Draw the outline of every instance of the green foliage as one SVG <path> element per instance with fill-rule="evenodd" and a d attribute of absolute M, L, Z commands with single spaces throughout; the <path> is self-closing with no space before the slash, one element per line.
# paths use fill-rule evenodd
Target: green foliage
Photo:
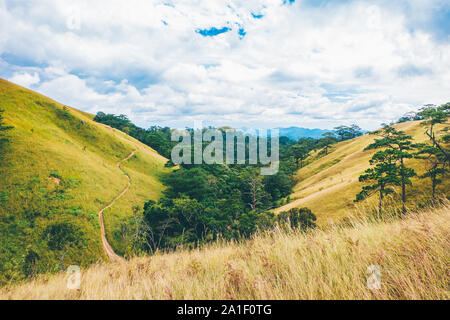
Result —
<path fill-rule="evenodd" d="M 306 208 L 294 208 L 288 211 L 280 213 L 277 217 L 277 221 L 282 227 L 286 227 L 294 229 L 299 229 L 303 231 L 312 228 L 316 228 L 316 224 L 315 222 L 317 219 L 310 209 Z"/>
<path fill-rule="evenodd" d="M 153 126 L 146 130 L 136 126 L 128 119 L 126 115 L 121 115 L 117 116 L 112 114 L 106 114 L 100 111 L 93 120 L 105 124 L 122 131 L 126 133 L 152 148 L 165 157 L 170 158 L 172 148 L 174 144 L 171 140 L 171 130 L 167 127 L 163 128 L 161 127 Z"/>
<path fill-rule="evenodd" d="M 44 233 L 44 237 L 46 240 L 48 245 L 51 250 L 60 251 L 66 250 L 71 247 L 77 247 L 82 244 L 82 240 L 83 234 L 79 227 L 76 226 L 68 221 L 54 223 L 50 225 L 45 229 Z"/>
<path fill-rule="evenodd" d="M 414 157 L 412 152 L 415 148 L 412 142 L 412 137 L 407 135 L 402 131 L 398 131 L 393 127 L 385 125 L 383 129 L 371 133 L 377 135 L 381 138 L 374 140 L 376 141 L 364 149 L 367 150 L 385 148 L 392 151 L 394 156 L 395 160 L 399 162 L 398 167 L 398 173 L 400 180 L 400 184 L 402 188 L 402 195 L 403 213 L 406 213 L 406 185 L 412 185 L 412 181 L 409 179 L 417 175 L 412 168 L 405 167 L 405 159 L 410 159 Z"/>
<path fill-rule="evenodd" d="M 360 182 L 370 183 L 363 187 L 361 192 L 356 197 L 356 201 L 360 201 L 366 198 L 375 192 L 379 192 L 379 213 L 382 214 L 382 202 L 385 195 L 393 193 L 394 189 L 391 187 L 400 185 L 401 181 L 398 176 L 399 171 L 396 163 L 397 157 L 396 152 L 392 149 L 388 149 L 376 152 L 370 161 L 370 163 L 373 167 L 366 170 L 359 178 Z"/>
<path fill-rule="evenodd" d="M 10 124 L 15 125 L 13 130 L 0 130 L 0 136 L 10 139 L 10 143 L 2 144 L 0 152 L 0 285 L 20 281 L 33 274 L 57 272 L 60 267 L 62 252 L 51 250 L 42 235 L 49 225 L 68 220 L 82 230 L 86 245 L 71 248 L 65 253 L 64 263 L 74 264 L 84 267 L 105 258 L 100 237 L 97 212 L 105 206 L 123 190 L 126 180 L 116 166 L 117 162 L 127 156 L 135 147 L 130 138 L 111 134 L 111 130 L 89 120 L 92 116 L 65 106 L 0 79 L 0 108 L 6 111 L 0 115 L 2 128 Z M 139 157 L 123 165 L 134 181 L 127 195 L 112 208 L 124 215 L 134 202 L 143 205 L 148 198 L 158 198 L 162 185 L 158 179 L 159 175 L 169 170 L 164 169 L 164 159 L 139 150 Z M 107 234 L 110 238 L 118 224 L 115 213 L 106 217 Z M 38 255 L 40 259 L 32 259 L 31 249 Z"/>
<path fill-rule="evenodd" d="M 293 183 L 291 167 L 288 162 L 282 162 L 278 174 L 264 177 L 259 175 L 257 167 L 234 165 L 209 165 L 183 166 L 164 177 L 163 181 L 166 186 L 163 198 L 158 202 L 150 201 L 144 206 L 144 220 L 146 232 L 146 241 L 142 242 L 149 253 L 157 250 L 174 249 L 178 246 L 194 247 L 201 243 L 213 241 L 219 238 L 234 239 L 251 236 L 256 230 L 272 228 L 275 216 L 267 210 L 277 206 L 278 202 L 292 192 Z"/>
<path fill-rule="evenodd" d="M 443 136 L 439 136 L 440 132 L 436 132 L 435 125 L 446 123 L 450 114 L 450 102 L 439 107 L 433 106 L 426 106 L 419 114 L 426 120 L 421 123 L 427 127 L 425 134 L 429 137 L 429 143 L 423 143 L 416 146 L 418 150 L 415 154 L 416 158 L 422 159 L 426 161 L 426 172 L 419 178 L 430 178 L 432 185 L 432 198 L 434 202 L 436 199 L 436 189 L 438 185 L 442 184 L 443 180 L 449 172 L 448 168 L 450 164 L 450 153 L 448 145 L 450 141 L 447 127 L 442 130 Z"/>
<path fill-rule="evenodd" d="M 448 103 L 438 107 L 434 106 L 425 106 L 419 114 L 426 120 L 421 123 L 425 126 L 428 126 L 425 133 L 430 139 L 434 147 L 438 148 L 439 150 L 445 158 L 445 160 L 450 166 L 450 155 L 448 150 L 442 144 L 438 137 L 435 131 L 435 125 L 440 124 L 446 123 L 450 114 L 450 103 Z M 444 136 L 443 143 L 447 140 L 446 136 Z"/>
<path fill-rule="evenodd" d="M 79 226 L 76 225 L 69 220 L 53 223 L 46 228 L 43 234 L 43 238 L 47 243 L 49 249 L 55 251 L 59 252 L 61 254 L 60 263 L 60 269 L 63 270 L 64 258 L 67 251 L 71 248 L 76 248 L 80 249 L 86 244 L 84 240 L 84 234 Z"/>
<path fill-rule="evenodd" d="M 311 148 L 305 143 L 301 144 L 297 144 L 291 147 L 292 154 L 296 162 L 297 168 L 303 168 L 303 161 L 310 156 Z"/>
<path fill-rule="evenodd" d="M 358 125 L 354 124 L 350 126 L 339 126 L 334 128 L 335 132 L 335 133 L 339 138 L 342 141 L 349 140 L 357 137 L 363 135 L 362 129 L 358 126 Z"/>
<path fill-rule="evenodd" d="M 423 179 L 430 178 L 432 185 L 432 199 L 435 200 L 436 198 L 436 190 L 437 186 L 443 182 L 443 178 L 449 172 L 445 156 L 440 149 L 430 144 L 425 143 L 417 145 L 418 150 L 415 154 L 416 158 L 425 160 L 427 162 L 426 167 L 426 172 L 419 177 Z"/>
<path fill-rule="evenodd" d="M 36 266 L 41 257 L 40 256 L 34 249 L 29 249 L 25 257 L 23 267 L 23 272 L 26 277 L 33 277 L 37 274 Z"/>
<path fill-rule="evenodd" d="M 56 171 L 51 171 L 49 176 L 52 177 L 59 179 L 62 179 L 62 176 Z"/>
<path fill-rule="evenodd" d="M 338 142 L 338 140 L 333 132 L 327 132 L 323 134 L 323 138 L 320 139 L 318 143 L 318 148 L 322 148 L 322 152 L 326 154 L 324 155 L 328 155 L 329 151 L 329 148 L 332 148 L 330 147 Z"/>

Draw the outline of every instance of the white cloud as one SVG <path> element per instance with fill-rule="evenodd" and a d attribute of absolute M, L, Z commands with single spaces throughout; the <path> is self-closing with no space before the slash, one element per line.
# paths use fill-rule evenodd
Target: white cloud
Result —
<path fill-rule="evenodd" d="M 29 88 L 36 84 L 40 83 L 40 78 L 38 73 L 36 71 L 32 74 L 31 74 L 27 72 L 16 72 L 8 80 L 12 82 Z"/>
<path fill-rule="evenodd" d="M 194 1 L 82 1 L 30 0 L 26 4 L 13 1 L 0 1 L 0 29 L 9 31 L 0 35 L 0 56 L 9 66 L 10 80 L 36 89 L 62 102 L 91 112 L 100 111 L 126 113 L 140 125 L 162 124 L 183 127 L 193 120 L 208 120 L 217 125 L 223 124 L 273 127 L 290 125 L 328 127 L 338 123 L 356 122 L 368 128 L 373 128 L 425 103 L 443 103 L 450 99 L 450 46 L 448 42 L 437 40 L 429 30 L 410 27 L 419 21 L 421 25 L 432 19 L 434 13 L 445 5 L 445 1 L 399 1 L 394 4 L 383 0 L 334 2 L 319 8 L 308 5 L 309 1 L 298 1 L 286 7 L 281 1 Z M 194 30 L 228 27 L 233 30 L 214 37 L 203 37 Z M 242 39 L 237 33 L 242 27 L 247 34 Z M 254 19 L 250 13 L 263 14 L 261 19 Z M 33 73 L 23 66 L 32 63 Z"/>

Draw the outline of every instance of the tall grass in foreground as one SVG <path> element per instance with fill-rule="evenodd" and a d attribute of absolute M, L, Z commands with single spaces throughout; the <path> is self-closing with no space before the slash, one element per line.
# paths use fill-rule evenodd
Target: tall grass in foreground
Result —
<path fill-rule="evenodd" d="M 193 251 L 180 251 L 168 254 L 158 254 L 151 257 L 137 258 L 125 263 L 109 264 L 102 263 L 83 270 L 81 290 L 69 291 L 66 286 L 67 275 L 43 276 L 30 282 L 1 289 L 0 299 L 448 299 L 450 282 L 449 262 L 450 242 L 450 207 L 448 203 L 441 208 L 409 214 L 402 219 L 389 219 L 385 221 L 360 216 L 350 221 L 348 226 L 337 226 L 302 234 L 292 230 L 284 231 L 277 229 L 273 231 L 259 234 L 251 240 L 241 243 L 218 243 Z M 367 286 L 367 268 L 371 265 L 378 265 L 381 271 L 381 290 L 370 290 Z"/>

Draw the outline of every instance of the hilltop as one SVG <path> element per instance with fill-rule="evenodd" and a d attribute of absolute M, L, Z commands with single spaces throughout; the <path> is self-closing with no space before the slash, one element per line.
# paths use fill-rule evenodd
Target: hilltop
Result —
<path fill-rule="evenodd" d="M 124 251 L 120 233 L 120 229 L 123 218 L 132 213 L 132 207 L 143 205 L 148 199 L 158 200 L 163 187 L 158 178 L 170 169 L 164 167 L 167 160 L 150 148 L 122 132 L 95 122 L 92 115 L 61 104 L 37 93 L 0 79 L 0 107 L 4 112 L 6 123 L 15 128 L 8 132 L 9 141 L 0 155 L 0 283 L 24 278 L 32 267 L 36 273 L 41 269 L 47 271 L 57 268 L 59 259 L 57 254 L 49 250 L 42 236 L 44 229 L 56 222 L 68 221 L 82 231 L 83 237 L 79 248 L 70 248 L 65 257 L 66 264 L 87 265 L 105 258 L 101 242 L 98 212 L 108 204 L 127 187 L 127 174 L 132 182 L 129 189 L 112 207 L 104 212 L 107 239 L 119 255 Z M 134 156 L 121 165 L 122 170 L 116 165 L 134 151 Z"/>
<path fill-rule="evenodd" d="M 353 201 L 363 185 L 358 180 L 359 176 L 370 166 L 368 162 L 377 150 L 363 151 L 366 147 L 374 141 L 375 136 L 366 134 L 351 140 L 340 142 L 334 146 L 328 155 L 320 157 L 317 153 L 311 155 L 309 164 L 297 171 L 295 178 L 297 182 L 294 188 L 294 193 L 290 196 L 291 202 L 275 210 L 276 213 L 286 211 L 292 208 L 309 207 L 317 216 L 319 224 L 324 225 L 336 222 L 356 211 L 360 206 Z M 408 187 L 409 207 L 415 208 L 418 200 L 425 197 L 430 193 L 431 185 L 429 179 L 420 179 L 416 177 L 413 181 L 413 187 Z M 394 125 L 397 130 L 401 130 L 412 136 L 415 143 L 424 142 L 428 140 L 420 120 Z M 414 168 L 420 176 L 424 171 L 424 161 L 413 159 L 407 160 L 407 164 Z M 444 179 L 444 184 L 439 188 L 440 192 L 447 195 L 450 188 L 450 182 Z M 369 199 L 362 204 L 369 205 L 373 199 Z"/>

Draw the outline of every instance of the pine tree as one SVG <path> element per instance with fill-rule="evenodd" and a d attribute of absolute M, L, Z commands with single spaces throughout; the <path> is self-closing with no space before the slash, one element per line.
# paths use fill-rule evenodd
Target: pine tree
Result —
<path fill-rule="evenodd" d="M 432 198 L 434 202 L 436 199 L 436 189 L 438 185 L 442 183 L 442 179 L 438 178 L 441 176 L 444 177 L 448 172 L 446 159 L 444 154 L 436 147 L 427 143 L 418 145 L 419 150 L 416 154 L 416 158 L 421 159 L 427 161 L 426 172 L 419 178 L 430 178 L 432 183 Z"/>
<path fill-rule="evenodd" d="M 393 186 L 397 186 L 401 184 L 401 180 L 399 178 L 399 169 L 396 164 L 397 158 L 396 150 L 390 149 L 385 150 L 376 152 L 370 161 L 370 163 L 373 167 L 366 170 L 364 174 L 359 177 L 359 181 L 369 183 L 369 185 L 364 186 L 361 191 L 357 196 L 355 201 L 358 202 L 377 192 L 379 193 L 379 213 L 381 217 L 383 206 L 383 200 L 385 196 L 394 192 Z"/>
<path fill-rule="evenodd" d="M 419 178 L 430 178 L 432 183 L 432 198 L 434 202 L 436 199 L 436 189 L 438 185 L 442 183 L 440 176 L 444 177 L 448 172 L 448 168 L 450 165 L 450 157 L 447 145 L 450 141 L 449 133 L 444 133 L 443 137 L 439 137 L 435 127 L 438 124 L 443 124 L 447 122 L 450 115 L 450 103 L 447 103 L 438 107 L 431 105 L 426 106 L 417 114 L 426 120 L 421 123 L 426 127 L 425 134 L 429 137 L 430 143 L 425 143 L 417 145 L 419 149 L 415 155 L 417 158 L 426 160 L 428 165 L 425 173 Z"/>
<path fill-rule="evenodd" d="M 393 151 L 394 159 L 400 162 L 398 171 L 402 193 L 402 212 L 406 214 L 406 185 L 412 185 L 410 178 L 416 176 L 415 171 L 411 168 L 406 167 L 405 163 L 405 159 L 413 158 L 414 154 L 411 152 L 416 148 L 412 142 L 412 137 L 407 135 L 403 131 L 399 131 L 393 127 L 385 125 L 384 128 L 373 133 L 381 137 L 379 139 L 375 139 L 374 143 L 368 146 L 365 150 L 368 150 L 382 148 L 386 148 Z"/>
<path fill-rule="evenodd" d="M 418 114 L 427 120 L 421 123 L 427 127 L 425 133 L 431 141 L 434 147 L 436 147 L 442 153 L 445 158 L 445 160 L 450 166 L 450 155 L 448 151 L 440 142 L 436 134 L 435 125 L 440 124 L 446 123 L 450 114 L 450 103 L 448 103 L 438 107 L 434 106 L 427 106 Z"/>
<path fill-rule="evenodd" d="M 294 159 L 295 157 L 297 169 L 302 168 L 303 168 L 303 161 L 309 157 L 310 153 L 310 151 L 308 147 L 302 144 L 297 144 L 292 147 L 292 152 Z"/>
<path fill-rule="evenodd" d="M 327 132 L 322 135 L 324 137 L 319 140 L 319 146 L 323 148 L 323 150 L 325 153 L 325 155 L 328 155 L 329 148 L 338 141 L 334 133 L 330 132 Z"/>

